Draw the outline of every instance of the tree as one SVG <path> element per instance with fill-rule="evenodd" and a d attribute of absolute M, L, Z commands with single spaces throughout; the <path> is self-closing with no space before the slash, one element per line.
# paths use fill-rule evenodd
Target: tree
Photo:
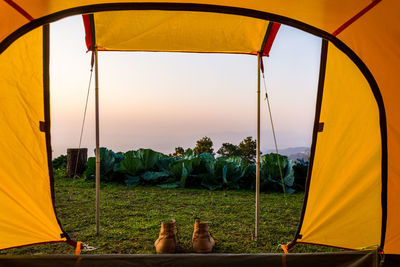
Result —
<path fill-rule="evenodd" d="M 246 164 L 253 163 L 255 162 L 256 152 L 256 140 L 253 140 L 251 136 L 250 136 L 246 138 L 238 145 L 238 150 L 239 148 L 240 155 L 244 160 Z"/>
<path fill-rule="evenodd" d="M 193 151 L 193 149 L 189 148 L 188 148 L 184 151 L 185 155 L 187 153 L 192 153 Z"/>
<path fill-rule="evenodd" d="M 223 157 L 229 157 L 236 156 L 240 156 L 240 151 L 238 147 L 239 146 L 234 145 L 230 143 L 223 143 L 221 147 L 217 152 L 217 153 Z"/>
<path fill-rule="evenodd" d="M 209 153 L 212 155 L 214 155 L 215 154 L 213 148 L 213 143 L 211 139 L 208 137 L 206 136 L 201 139 L 197 141 L 195 148 L 193 149 L 194 153 L 199 154 L 205 153 Z"/>
<path fill-rule="evenodd" d="M 182 156 L 185 152 L 183 148 L 184 147 L 176 147 L 175 150 L 175 152 L 171 155 L 174 156 L 182 157 Z"/>

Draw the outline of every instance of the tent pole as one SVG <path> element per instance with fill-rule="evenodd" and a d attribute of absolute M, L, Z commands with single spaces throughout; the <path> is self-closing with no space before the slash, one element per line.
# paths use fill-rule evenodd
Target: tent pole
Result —
<path fill-rule="evenodd" d="M 98 53 L 97 48 L 94 49 L 95 63 L 95 110 L 96 144 L 96 234 L 99 235 L 100 233 L 100 164 L 99 141 L 99 92 L 98 69 Z"/>
<path fill-rule="evenodd" d="M 259 213 L 260 209 L 259 205 L 260 191 L 260 59 L 261 61 L 260 53 L 258 53 L 257 56 L 257 128 L 256 149 L 256 197 L 255 226 L 255 240 L 259 239 L 258 238 L 259 228 Z"/>

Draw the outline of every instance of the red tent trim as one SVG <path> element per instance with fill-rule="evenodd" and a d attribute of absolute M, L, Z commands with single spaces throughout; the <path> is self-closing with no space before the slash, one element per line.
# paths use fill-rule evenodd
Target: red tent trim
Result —
<path fill-rule="evenodd" d="M 88 51 L 91 50 L 94 46 L 94 31 L 91 31 L 94 29 L 93 20 L 93 14 L 84 14 L 82 16 L 85 29 L 85 40 Z"/>
<path fill-rule="evenodd" d="M 267 39 L 265 42 L 265 44 L 261 52 L 262 52 L 262 56 L 266 56 L 269 57 L 269 54 L 276 36 L 278 32 L 281 25 L 280 23 L 271 22 L 271 24 L 267 27 L 269 28 L 267 31 Z"/>

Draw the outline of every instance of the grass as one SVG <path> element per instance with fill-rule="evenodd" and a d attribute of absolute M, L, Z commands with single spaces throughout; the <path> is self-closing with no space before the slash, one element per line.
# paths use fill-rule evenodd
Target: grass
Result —
<path fill-rule="evenodd" d="M 259 253 L 282 252 L 278 245 L 291 241 L 297 228 L 303 200 L 303 194 L 298 193 L 287 196 L 286 204 L 282 194 L 275 193 L 271 194 L 261 193 L 260 198 L 260 226 L 258 242 L 253 240 L 255 211 L 254 204 L 254 192 L 246 191 L 213 191 L 194 189 L 164 189 L 156 187 L 137 187 L 129 188 L 123 185 L 113 184 L 102 184 L 101 189 L 101 235 L 96 237 L 95 228 L 95 185 L 81 180 L 75 182 L 73 198 L 69 200 L 73 180 L 58 177 L 55 182 L 57 214 L 62 223 L 65 230 L 74 240 L 81 241 L 98 249 L 84 254 L 148 254 L 155 253 L 153 242 L 157 239 L 161 222 L 176 219 L 178 228 L 178 236 L 179 242 L 176 253 L 191 253 L 191 238 L 194 220 L 197 217 L 210 223 L 210 230 L 216 242 L 215 253 Z M 0 254 L 74 254 L 74 249 L 65 243 L 39 245 L 1 251 Z M 298 244 L 294 247 L 293 252 L 335 251 L 330 248 Z"/>

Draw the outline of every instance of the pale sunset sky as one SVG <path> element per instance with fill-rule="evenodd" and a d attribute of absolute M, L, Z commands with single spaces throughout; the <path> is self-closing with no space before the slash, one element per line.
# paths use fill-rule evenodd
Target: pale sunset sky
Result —
<path fill-rule="evenodd" d="M 256 56 L 243 55 L 133 52 L 99 52 L 100 114 L 100 145 L 116 151 L 124 151 L 142 148 L 150 148 L 167 154 L 173 152 L 175 147 L 180 146 L 193 148 L 197 140 L 205 136 L 210 137 L 214 143 L 214 151 L 218 150 L 223 142 L 237 144 L 247 136 L 256 136 L 256 108 L 257 64 Z M 314 116 L 320 52 L 321 39 L 296 29 L 286 26 L 281 26 L 276 38 L 269 57 L 264 59 L 266 71 L 266 79 L 277 136 L 278 146 L 282 148 L 301 146 L 310 146 Z M 66 149 L 78 146 L 82 120 L 90 72 L 90 53 L 86 53 L 84 38 L 84 29 L 81 16 L 74 16 L 51 24 L 51 87 L 52 135 L 53 157 L 66 153 Z M 94 79 L 93 79 L 82 143 L 82 147 L 88 147 L 90 157 L 95 146 L 94 99 Z M 274 147 L 267 106 L 263 97 L 261 109 L 261 150 L 265 151 Z M 262 96 L 265 92 L 262 86 Z"/>

